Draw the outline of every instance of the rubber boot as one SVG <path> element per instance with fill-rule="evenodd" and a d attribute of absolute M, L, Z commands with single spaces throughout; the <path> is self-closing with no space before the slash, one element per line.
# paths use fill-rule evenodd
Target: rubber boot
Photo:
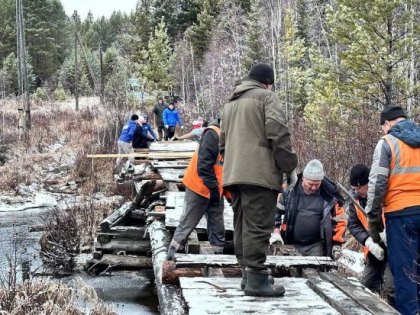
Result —
<path fill-rule="evenodd" d="M 241 290 L 244 290 L 247 282 L 247 273 L 244 266 L 243 268 L 242 266 L 242 271 L 241 269 L 242 275 L 241 286 Z M 268 279 L 269 282 L 272 286 L 274 283 L 274 278 L 270 275 L 269 274 Z"/>
<path fill-rule="evenodd" d="M 175 247 L 171 246 L 169 246 L 166 257 L 166 260 L 170 261 L 174 260 L 176 252 L 177 252 L 177 249 Z"/>
<path fill-rule="evenodd" d="M 285 288 L 280 285 L 273 285 L 269 283 L 269 279 L 270 271 L 268 270 L 253 270 L 248 268 L 246 269 L 247 275 L 246 285 L 244 291 L 245 295 L 251 296 L 272 297 L 276 297 L 283 296 L 285 292 Z"/>

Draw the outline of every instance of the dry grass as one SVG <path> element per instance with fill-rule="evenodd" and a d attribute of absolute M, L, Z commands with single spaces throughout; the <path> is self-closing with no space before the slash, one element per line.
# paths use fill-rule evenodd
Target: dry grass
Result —
<path fill-rule="evenodd" d="M 0 289 L 0 314 L 5 315 L 31 315 L 39 314 L 62 315 L 81 315 L 85 314 L 96 315 L 112 315 L 116 314 L 109 307 L 99 300 L 94 289 L 84 283 L 82 279 L 76 278 L 67 285 L 59 282 L 54 282 L 49 280 L 26 282 L 17 285 L 10 290 Z"/>

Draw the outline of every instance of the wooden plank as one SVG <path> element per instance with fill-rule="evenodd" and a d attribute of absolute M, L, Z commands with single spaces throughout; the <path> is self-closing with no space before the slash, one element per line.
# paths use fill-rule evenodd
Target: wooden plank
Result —
<path fill-rule="evenodd" d="M 275 282 L 285 286 L 286 292 L 284 296 L 279 298 L 259 297 L 246 296 L 243 291 L 239 289 L 241 278 L 180 278 L 180 283 L 183 295 L 187 303 L 190 314 L 218 314 L 222 315 L 265 314 L 263 315 L 272 314 L 315 315 L 326 314 L 335 315 L 340 314 L 335 310 L 311 289 L 306 284 L 307 279 L 293 278 L 287 278 L 275 279 Z"/>
<path fill-rule="evenodd" d="M 329 257 L 305 256 L 307 257 L 299 256 L 268 256 L 265 265 L 269 268 L 291 268 L 295 267 L 306 268 L 337 268 L 337 264 Z M 239 267 L 236 257 L 233 255 L 205 255 L 183 254 L 176 254 L 176 266 L 182 268 L 193 268 L 214 267 Z"/>
<path fill-rule="evenodd" d="M 220 268 L 208 267 L 202 268 L 203 277 L 217 277 L 222 278 L 224 277 L 224 273 L 222 269 Z M 199 242 L 199 253 L 201 254 L 210 255 L 214 255 L 214 251 L 213 251 L 212 247 L 208 241 L 201 241 L 203 242 Z"/>
<path fill-rule="evenodd" d="M 181 183 L 185 172 L 185 169 L 158 169 L 158 173 L 159 173 L 163 181 L 168 182 L 174 182 Z"/>
<path fill-rule="evenodd" d="M 192 232 L 188 237 L 185 247 L 185 252 L 188 254 L 199 254 L 200 252 L 200 243 L 196 231 L 192 231 Z"/>
<path fill-rule="evenodd" d="M 159 301 L 160 314 L 182 315 L 186 314 L 186 307 L 184 299 L 182 297 L 180 288 L 176 285 L 162 283 L 160 274 L 162 261 L 166 260 L 166 253 L 170 239 L 171 239 L 169 234 L 165 228 L 163 222 L 158 221 L 154 221 L 148 226 L 148 230 L 150 237 L 152 250 L 153 268 L 155 277 L 156 289 Z"/>
<path fill-rule="evenodd" d="M 106 235 L 114 237 L 122 238 L 139 239 L 148 238 L 146 231 L 146 227 L 123 226 L 122 226 L 115 226 L 105 231 L 103 231 L 100 229 L 97 230 L 97 234 L 100 235 Z"/>
<path fill-rule="evenodd" d="M 355 285 L 348 280 L 344 278 L 338 274 L 334 273 L 328 273 L 324 272 L 320 273 L 321 279 L 328 281 L 338 288 L 362 306 L 367 310 L 374 314 L 390 315 L 399 314 L 395 309 L 390 306 L 384 301 L 377 296 L 361 287 Z"/>
<path fill-rule="evenodd" d="M 117 224 L 119 222 L 131 211 L 133 204 L 132 202 L 128 202 L 123 204 L 120 208 L 115 211 L 108 217 L 101 222 L 100 225 L 101 230 L 104 231 L 109 230 L 112 226 Z"/>
<path fill-rule="evenodd" d="M 151 163 L 153 167 L 154 168 L 159 170 L 160 169 L 164 169 L 168 168 L 173 169 L 186 169 L 189 163 L 189 161 L 187 160 L 177 160 L 173 161 L 152 161 Z"/>
<path fill-rule="evenodd" d="M 97 259 L 92 260 L 92 264 L 105 265 L 117 265 L 121 267 L 136 268 L 148 268 L 152 267 L 152 262 L 151 258 L 143 256 L 124 255 L 120 255 L 104 254 L 99 260 Z"/>
<path fill-rule="evenodd" d="M 134 201 L 134 207 L 139 208 L 144 207 L 142 208 L 146 208 L 150 203 L 150 199 L 153 193 L 156 183 L 155 179 L 150 181 L 146 181 L 141 183 L 141 185 L 142 186 L 136 185 L 136 187 L 137 194 Z"/>
<path fill-rule="evenodd" d="M 149 148 L 134 148 L 134 152 L 140 152 L 145 153 L 149 152 Z"/>
<path fill-rule="evenodd" d="M 167 187 L 168 191 L 175 192 L 179 191 L 179 189 L 176 183 L 174 182 L 167 182 L 166 180 L 165 184 Z"/>
<path fill-rule="evenodd" d="M 198 143 L 195 141 L 187 141 L 179 142 L 168 141 L 164 142 L 152 142 L 149 148 L 150 152 L 162 151 L 181 152 L 194 152 L 196 149 Z"/>
<path fill-rule="evenodd" d="M 346 315 L 371 315 L 372 313 L 368 311 L 361 306 L 347 295 L 337 288 L 331 283 L 317 279 L 309 279 L 308 282 L 309 287 L 310 287 L 341 314 Z"/>
<path fill-rule="evenodd" d="M 135 157 L 153 159 L 159 160 L 159 159 L 163 160 L 180 159 L 191 158 L 193 154 L 193 152 L 150 152 L 148 153 L 139 153 L 117 154 L 89 154 L 85 157 L 90 158 L 114 158 L 123 157 L 128 158 L 132 157 L 137 158 Z"/>

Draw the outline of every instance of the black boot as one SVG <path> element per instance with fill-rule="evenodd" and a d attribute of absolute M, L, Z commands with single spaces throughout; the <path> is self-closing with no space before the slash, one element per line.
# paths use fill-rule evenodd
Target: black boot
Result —
<path fill-rule="evenodd" d="M 169 246 L 166 257 L 166 260 L 174 260 L 175 256 L 175 254 L 177 251 L 177 249 L 175 247 L 171 246 Z"/>
<path fill-rule="evenodd" d="M 284 295 L 285 291 L 284 287 L 280 285 L 273 285 L 269 283 L 269 279 L 270 271 L 268 270 L 254 270 L 247 268 L 247 277 L 245 289 L 245 295 L 253 296 L 272 297 L 278 297 Z"/>
<path fill-rule="evenodd" d="M 242 266 L 242 271 L 241 269 L 242 275 L 241 286 L 241 290 L 244 290 L 247 282 L 247 273 L 244 266 L 243 268 Z M 274 278 L 270 275 L 269 274 L 268 279 L 269 282 L 272 286 L 274 283 Z"/>

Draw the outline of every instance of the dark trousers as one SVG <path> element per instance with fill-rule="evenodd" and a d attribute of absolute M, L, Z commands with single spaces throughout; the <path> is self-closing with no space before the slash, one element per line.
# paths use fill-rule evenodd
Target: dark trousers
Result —
<path fill-rule="evenodd" d="M 207 231 L 210 244 L 213 246 L 223 247 L 225 242 L 224 213 L 224 201 L 222 198 L 219 203 L 210 203 L 209 199 L 201 196 L 187 188 L 186 189 L 184 201 L 183 213 L 180 219 L 178 227 L 177 227 L 170 245 L 174 247 L 178 250 L 182 250 L 184 247 L 188 237 L 198 224 L 204 215 L 206 216 L 207 224 Z"/>
<path fill-rule="evenodd" d="M 163 122 L 162 124 L 157 126 L 159 138 L 158 137 L 159 141 L 161 141 L 166 138 L 166 129 L 164 127 Z"/>
<path fill-rule="evenodd" d="M 366 258 L 366 262 L 362 277 L 362 284 L 368 288 L 373 291 L 379 292 L 383 285 L 383 290 L 387 296 L 388 301 L 392 306 L 394 303 L 394 279 L 391 272 L 387 259 L 380 261 L 374 256 L 369 252 Z"/>
<path fill-rule="evenodd" d="M 306 244 L 295 242 L 294 245 L 299 252 L 302 256 L 325 256 L 325 247 L 324 243 L 320 240 L 321 241 L 313 242 L 315 243 Z"/>
<path fill-rule="evenodd" d="M 243 267 L 248 267 L 257 270 L 261 270 L 265 269 L 266 253 L 269 243 L 270 236 L 275 224 L 275 215 L 278 192 L 258 186 L 250 185 L 235 185 L 227 187 L 232 195 L 232 206 L 234 213 L 234 234 L 235 254 L 239 264 Z"/>
<path fill-rule="evenodd" d="M 387 216 L 386 221 L 387 240 L 388 250 L 388 259 L 391 271 L 394 277 L 395 295 L 395 308 L 404 315 L 413 315 L 419 312 L 420 290 L 419 281 L 419 273 L 420 269 L 418 264 L 420 263 L 419 256 L 420 232 L 420 214 L 416 215 L 411 215 L 395 217 L 391 217 Z"/>
<path fill-rule="evenodd" d="M 169 126 L 169 128 L 164 130 L 166 131 L 165 135 L 165 140 L 167 141 L 172 138 L 174 137 L 175 133 L 175 126 Z"/>

